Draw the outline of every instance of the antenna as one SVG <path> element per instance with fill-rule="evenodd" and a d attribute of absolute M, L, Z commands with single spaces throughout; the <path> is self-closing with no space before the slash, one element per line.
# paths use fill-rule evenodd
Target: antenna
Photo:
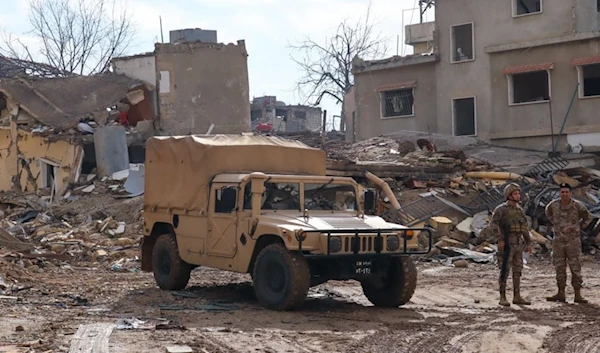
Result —
<path fill-rule="evenodd" d="M 162 20 L 161 16 L 159 16 L 160 25 L 161 39 L 161 43 L 164 43 L 163 33 Z"/>

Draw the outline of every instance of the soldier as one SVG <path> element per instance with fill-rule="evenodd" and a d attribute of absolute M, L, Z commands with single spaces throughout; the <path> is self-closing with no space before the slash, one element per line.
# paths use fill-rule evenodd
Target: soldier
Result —
<path fill-rule="evenodd" d="M 521 189 L 518 184 L 512 183 L 505 187 L 504 192 L 507 201 L 498 206 L 494 211 L 490 223 L 490 228 L 494 233 L 498 242 L 498 262 L 501 270 L 499 282 L 500 300 L 499 304 L 503 306 L 511 306 L 506 297 L 506 283 L 510 267 L 512 267 L 513 291 L 514 291 L 513 304 L 531 305 L 531 302 L 522 298 L 520 294 L 520 280 L 523 267 L 523 250 L 531 252 L 529 231 L 526 216 L 523 210 L 518 204 L 521 198 Z"/>
<path fill-rule="evenodd" d="M 566 302 L 565 292 L 567 275 L 566 271 L 567 262 L 572 275 L 572 283 L 575 293 L 575 303 L 588 303 L 581 295 L 581 287 L 583 282 L 581 272 L 581 246 L 580 231 L 589 225 L 592 220 L 592 216 L 584 205 L 578 201 L 572 199 L 571 186 L 566 183 L 560 184 L 560 198 L 552 201 L 547 205 L 545 211 L 548 219 L 553 226 L 554 238 L 552 242 L 553 261 L 556 271 L 556 279 L 558 287 L 558 294 L 545 298 L 550 301 Z"/>

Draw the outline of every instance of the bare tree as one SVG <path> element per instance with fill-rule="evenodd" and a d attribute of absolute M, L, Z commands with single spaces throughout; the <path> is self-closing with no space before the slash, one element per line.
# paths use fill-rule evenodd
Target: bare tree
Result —
<path fill-rule="evenodd" d="M 106 71 L 112 58 L 123 54 L 130 45 L 136 33 L 131 17 L 127 10 L 125 0 L 29 0 L 29 19 L 32 29 L 27 34 L 39 41 L 35 45 L 24 43 L 22 39 L 12 34 L 5 34 L 3 42 L 0 46 L 0 53 L 23 62 L 40 62 L 57 69 L 59 76 L 74 74 L 82 75 L 87 74 L 94 74 Z"/>
<path fill-rule="evenodd" d="M 308 37 L 299 43 L 290 46 L 293 51 L 291 56 L 304 74 L 297 83 L 296 89 L 309 101 L 313 101 L 313 105 L 319 105 L 322 99 L 326 96 L 333 98 L 338 103 L 342 103 L 344 96 L 353 85 L 352 60 L 356 57 L 367 59 L 385 55 L 387 51 L 386 39 L 382 38 L 379 33 L 374 33 L 374 24 L 371 17 L 371 6 L 370 2 L 365 18 L 353 24 L 346 20 L 341 23 L 333 36 L 320 43 Z"/>

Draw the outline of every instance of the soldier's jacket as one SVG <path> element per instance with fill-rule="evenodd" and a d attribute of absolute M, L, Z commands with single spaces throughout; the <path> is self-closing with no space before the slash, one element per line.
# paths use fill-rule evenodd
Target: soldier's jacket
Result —
<path fill-rule="evenodd" d="M 591 223 L 592 217 L 588 210 L 581 202 L 572 199 L 568 205 L 562 206 L 559 198 L 550 202 L 546 207 L 545 211 L 549 221 L 550 221 L 553 226 L 555 239 L 567 239 L 579 238 L 580 231 Z"/>
<path fill-rule="evenodd" d="M 505 232 L 508 232 L 510 245 L 530 244 L 529 229 L 525 213 L 519 205 L 512 206 L 507 203 L 509 202 L 504 202 L 494 210 L 489 226 L 493 232 L 495 241 L 504 240 L 505 238 Z"/>

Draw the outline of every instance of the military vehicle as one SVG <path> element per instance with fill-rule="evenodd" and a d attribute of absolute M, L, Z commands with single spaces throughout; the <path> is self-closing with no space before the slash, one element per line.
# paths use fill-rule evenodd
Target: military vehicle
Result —
<path fill-rule="evenodd" d="M 326 156 L 324 151 L 310 147 L 300 142 L 270 136 L 252 135 L 212 135 L 206 136 L 153 137 L 146 142 L 145 194 L 143 214 L 142 269 L 153 273 L 159 287 L 166 290 L 181 290 L 187 286 L 192 270 L 199 266 L 250 274 L 257 299 L 264 307 L 274 310 L 288 310 L 301 308 L 310 287 L 332 280 L 356 279 L 361 282 L 365 296 L 376 306 L 395 307 L 408 303 L 418 283 L 416 267 L 409 255 L 423 253 L 418 248 L 417 232 L 427 231 L 431 240 L 429 229 L 418 229 L 390 223 L 377 216 L 366 215 L 364 209 L 374 209 L 376 198 L 351 178 L 326 176 Z"/>

